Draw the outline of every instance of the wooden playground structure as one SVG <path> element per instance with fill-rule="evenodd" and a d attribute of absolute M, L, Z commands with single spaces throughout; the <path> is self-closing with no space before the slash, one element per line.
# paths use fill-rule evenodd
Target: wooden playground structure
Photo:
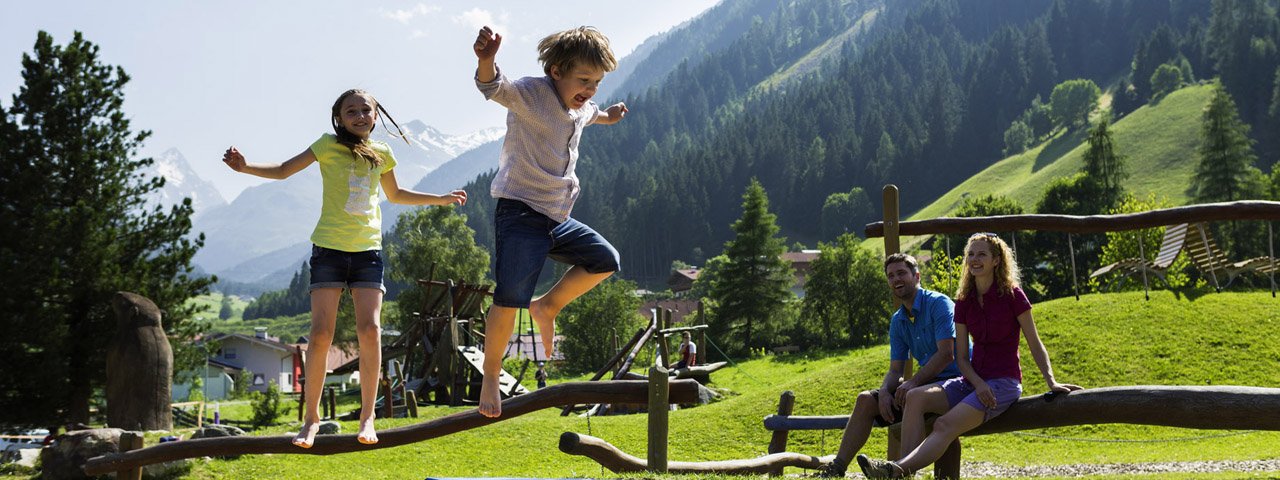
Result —
<path fill-rule="evenodd" d="M 657 312 L 647 328 L 641 330 L 588 382 L 566 383 L 504 399 L 501 418 L 485 418 L 473 409 L 413 425 L 378 432 L 382 441 L 374 445 L 358 444 L 354 435 L 317 436 L 314 448 L 303 450 L 291 444 L 289 436 L 208 438 L 165 443 L 142 448 L 140 436 L 121 441 L 120 452 L 91 458 L 83 466 L 84 473 L 95 476 L 118 471 L 118 478 L 138 478 L 140 466 L 184 458 L 263 453 L 324 455 L 393 447 L 431 439 L 498 422 L 544 408 L 562 408 L 566 412 L 575 405 L 648 404 L 648 450 L 646 460 L 631 456 L 600 439 L 566 431 L 560 438 L 560 451 L 589 457 L 612 471 L 752 473 L 781 474 L 784 467 L 817 468 L 824 462 L 818 457 L 785 452 L 789 430 L 842 429 L 849 416 L 799 417 L 789 415 L 794 396 L 783 395 L 778 414 L 764 418 L 764 428 L 774 433 L 767 457 L 711 462 L 672 462 L 667 458 L 668 405 L 696 402 L 700 383 L 655 365 L 645 381 L 624 379 L 642 345 L 657 336 L 660 359 L 669 359 L 664 338 L 684 329 L 664 327 Z M 1073 425 L 1121 423 L 1204 429 L 1280 430 L 1280 388 L 1197 386 L 1127 386 L 1087 389 L 1064 394 L 1046 394 L 1021 398 L 1004 414 L 965 435 L 977 435 Z M 886 255 L 900 250 L 900 235 L 1031 230 L 1062 232 L 1067 234 L 1133 230 L 1168 225 L 1227 220 L 1280 220 L 1280 202 L 1248 201 L 1188 206 L 1133 214 L 1084 216 L 1032 215 L 937 219 L 899 223 L 896 186 L 885 186 L 885 221 L 866 226 L 867 237 L 884 237 Z M 434 304 L 430 294 L 421 320 L 409 327 L 401 339 L 389 345 L 389 354 L 403 354 L 406 377 L 424 380 L 412 390 L 455 405 L 467 397 L 470 383 L 456 359 L 467 346 L 476 317 L 468 313 L 484 294 L 442 281 Z M 953 463 L 941 461 L 935 466 L 935 478 L 959 478 L 960 448 L 957 440 Z M 596 382 L 612 371 L 614 381 Z M 404 382 L 405 388 L 415 385 L 412 380 Z"/>

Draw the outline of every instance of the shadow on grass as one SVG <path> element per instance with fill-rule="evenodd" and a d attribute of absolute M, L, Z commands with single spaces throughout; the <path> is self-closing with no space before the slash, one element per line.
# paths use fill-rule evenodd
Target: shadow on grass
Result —
<path fill-rule="evenodd" d="M 1084 129 L 1080 129 L 1066 134 L 1061 134 L 1049 141 L 1049 144 L 1044 147 L 1037 156 L 1031 172 L 1037 172 L 1041 169 L 1053 163 L 1072 150 L 1082 142 L 1086 133 Z"/>

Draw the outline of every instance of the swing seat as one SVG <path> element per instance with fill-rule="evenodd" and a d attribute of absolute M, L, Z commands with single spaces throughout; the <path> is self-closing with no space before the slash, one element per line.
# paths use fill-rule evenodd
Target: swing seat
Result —
<path fill-rule="evenodd" d="M 1187 224 L 1180 224 L 1167 227 L 1158 253 L 1155 259 L 1151 261 L 1141 258 L 1128 258 L 1102 267 L 1091 273 L 1090 278 L 1095 278 L 1113 272 L 1123 275 L 1127 277 L 1145 272 L 1164 281 L 1169 268 L 1186 245 L 1188 237 L 1188 232 L 1193 229 Z"/>

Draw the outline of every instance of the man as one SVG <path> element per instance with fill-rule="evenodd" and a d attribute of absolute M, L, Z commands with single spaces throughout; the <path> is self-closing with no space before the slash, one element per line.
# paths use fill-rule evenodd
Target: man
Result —
<path fill-rule="evenodd" d="M 834 459 L 823 467 L 820 475 L 826 477 L 843 477 L 850 462 L 865 443 L 873 426 L 885 426 L 900 422 L 907 392 L 914 388 L 960 376 L 955 360 L 955 343 L 954 304 L 946 295 L 920 288 L 920 275 L 916 259 L 908 254 L 896 253 L 886 258 L 884 265 L 887 281 L 893 295 L 901 306 L 890 320 L 890 366 L 879 389 L 860 392 L 842 436 L 841 444 Z M 915 359 L 919 367 L 916 374 L 904 379 L 909 357 Z"/>

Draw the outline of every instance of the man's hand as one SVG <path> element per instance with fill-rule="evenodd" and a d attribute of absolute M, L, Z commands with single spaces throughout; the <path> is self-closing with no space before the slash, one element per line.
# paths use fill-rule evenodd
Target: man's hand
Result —
<path fill-rule="evenodd" d="M 502 35 L 494 33 L 490 27 L 484 26 L 479 32 L 475 42 L 473 48 L 479 60 L 486 61 L 492 61 L 496 56 L 496 54 L 500 47 L 502 40 Z"/>
<path fill-rule="evenodd" d="M 890 423 L 896 422 L 892 407 L 893 405 L 893 395 L 890 395 L 887 391 L 881 390 L 877 396 L 879 401 L 879 408 L 881 417 Z M 900 387 L 898 391 L 902 391 Z"/>
<path fill-rule="evenodd" d="M 896 401 L 893 403 L 901 409 L 905 407 L 905 402 L 909 391 L 918 386 L 914 380 L 915 379 L 909 379 L 900 384 L 895 392 L 894 399 Z"/>

